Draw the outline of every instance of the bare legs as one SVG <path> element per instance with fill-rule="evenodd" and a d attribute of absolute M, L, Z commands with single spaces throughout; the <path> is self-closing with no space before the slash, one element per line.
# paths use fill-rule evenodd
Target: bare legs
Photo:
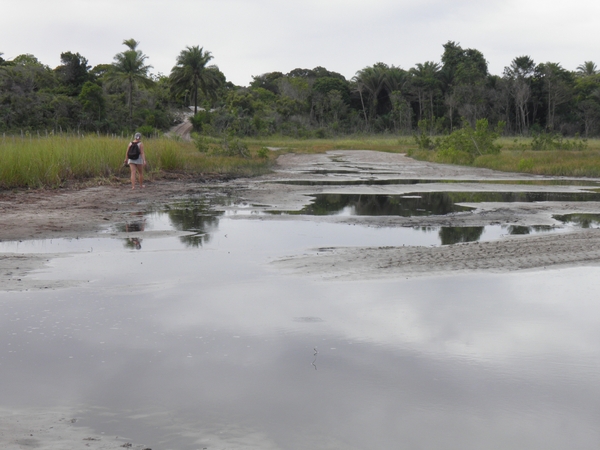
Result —
<path fill-rule="evenodd" d="M 143 183 L 144 173 L 144 165 L 142 164 L 138 165 L 137 166 L 137 167 L 139 182 L 140 187 L 143 188 L 145 187 Z"/>
<path fill-rule="evenodd" d="M 139 185 L 142 189 L 144 187 L 143 180 L 143 172 L 144 166 L 141 164 L 129 164 L 130 169 L 131 173 L 131 179 L 132 189 L 135 189 L 136 173 L 137 172 L 139 180 Z"/>

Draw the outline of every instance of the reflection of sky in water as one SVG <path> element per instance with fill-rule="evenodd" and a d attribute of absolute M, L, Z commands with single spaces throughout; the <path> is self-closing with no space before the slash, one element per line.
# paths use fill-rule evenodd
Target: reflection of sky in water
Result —
<path fill-rule="evenodd" d="M 371 449 L 375 448 L 548 449 L 595 449 L 600 439 L 600 339 L 599 268 L 585 268 L 509 275 L 459 276 L 377 282 L 321 282 L 316 278 L 287 276 L 264 264 L 274 257 L 320 245 L 375 245 L 396 230 L 306 222 L 221 220 L 210 241 L 200 249 L 187 247 L 177 238 L 144 239 L 141 251 L 126 250 L 119 239 L 99 239 L 95 251 L 55 260 L 36 277 L 92 280 L 81 287 L 47 292 L 0 293 L 0 397 L 6 407 L 69 405 L 95 407 L 82 414 L 81 423 L 113 435 L 127 436 L 152 448 Z M 163 215 L 148 219 L 148 227 L 162 227 Z"/>

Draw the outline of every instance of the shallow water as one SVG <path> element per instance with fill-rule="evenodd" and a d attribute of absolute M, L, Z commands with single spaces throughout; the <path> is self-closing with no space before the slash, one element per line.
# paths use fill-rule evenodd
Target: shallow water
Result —
<path fill-rule="evenodd" d="M 600 215 L 595 214 L 576 213 L 578 214 L 555 215 L 554 218 L 559 221 L 563 223 L 571 226 L 575 226 L 581 228 L 596 228 L 600 227 Z"/>
<path fill-rule="evenodd" d="M 364 171 L 352 170 L 342 171 L 318 170 L 316 171 L 304 171 L 307 173 L 319 175 L 329 175 L 329 177 L 323 179 L 297 180 L 298 179 L 276 181 L 272 183 L 295 185 L 325 185 L 330 186 L 337 185 L 341 186 L 364 185 L 406 185 L 429 184 L 482 184 L 505 185 L 552 186 L 576 186 L 587 187 L 597 189 L 600 183 L 596 181 L 590 180 L 550 179 L 516 180 L 495 180 L 491 179 L 487 180 L 470 180 L 428 179 L 382 178 L 382 174 L 387 172 L 379 172 L 366 175 Z M 346 175 L 355 175 L 358 179 L 347 179 Z M 390 175 L 395 173 L 389 172 Z"/>
<path fill-rule="evenodd" d="M 199 216 L 186 222 L 185 226 L 166 214 L 154 213 L 147 217 L 142 226 L 144 231 L 164 231 L 174 228 L 180 231 L 192 231 L 192 234 L 175 238 L 146 238 L 137 232 L 140 222 L 135 222 L 135 231 L 123 238 L 103 237 L 79 239 L 59 239 L 0 242 L 0 253 L 110 253 L 126 249 L 136 249 L 138 243 L 140 249 L 156 251 L 203 247 L 208 250 L 214 249 L 261 253 L 265 251 L 271 256 L 285 255 L 290 252 L 320 247 L 395 246 L 411 245 L 428 246 L 448 245 L 453 243 L 497 240 L 505 236 L 521 234 L 537 234 L 566 232 L 580 225 L 575 222 L 567 222 L 565 227 L 493 225 L 477 227 L 372 227 L 338 223 L 322 223 L 306 221 L 274 220 L 259 221 L 242 219 L 236 214 L 236 220 L 230 220 L 231 216 L 226 214 L 206 217 Z M 118 227 L 118 231 L 124 230 L 125 225 Z"/>
<path fill-rule="evenodd" d="M 531 203 L 536 202 L 575 202 L 596 201 L 600 200 L 600 193 L 583 192 L 569 193 L 561 192 L 557 193 L 549 192 L 415 192 L 398 195 L 362 194 L 322 194 L 314 195 L 311 203 L 299 211 L 271 211 L 270 214 L 325 215 L 398 216 L 410 217 L 417 216 L 442 215 L 471 210 L 475 208 L 459 205 L 463 203 L 500 202 L 506 203 L 521 202 Z"/>
<path fill-rule="evenodd" d="M 320 247 L 352 245 L 440 245 L 442 230 L 386 229 L 305 221 L 245 220 L 218 213 L 203 216 L 190 207 L 132 220 L 140 248 L 123 238 L 83 239 L 0 243 L 1 252 L 74 252 L 71 256 L 56 259 L 35 277 L 90 280 L 79 287 L 48 292 L 0 293 L 0 396 L 4 407 L 67 406 L 84 409 L 78 424 L 143 443 L 154 449 L 240 448 L 285 449 L 461 448 L 596 449 L 600 438 L 600 303 L 596 302 L 600 284 L 600 268 L 582 268 L 503 275 L 452 276 L 392 281 L 323 282 L 316 278 L 286 275 L 267 265 L 271 259 Z M 193 230 L 193 236 L 144 238 L 139 231 Z M 479 239 L 497 239 L 509 229 L 485 227 Z"/>

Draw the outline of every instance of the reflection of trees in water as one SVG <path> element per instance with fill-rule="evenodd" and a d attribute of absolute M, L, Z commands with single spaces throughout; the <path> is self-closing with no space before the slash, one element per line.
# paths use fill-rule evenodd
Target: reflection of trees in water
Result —
<path fill-rule="evenodd" d="M 442 245 L 450 245 L 458 243 L 478 241 L 483 233 L 485 227 L 441 227 L 439 234 Z"/>
<path fill-rule="evenodd" d="M 300 214 L 319 215 L 330 215 L 337 214 L 346 209 L 351 209 L 353 215 L 368 216 L 405 216 L 403 217 L 430 215 L 443 215 L 453 212 L 470 210 L 470 208 L 455 205 L 448 193 L 422 193 L 413 197 L 393 195 L 361 195 L 339 194 L 320 194 L 315 196 L 315 200 L 298 213 Z"/>
<path fill-rule="evenodd" d="M 512 225 L 507 227 L 506 228 L 510 235 L 526 235 L 532 232 L 548 232 L 554 229 L 552 226 L 541 225 L 531 226 L 522 226 Z"/>
<path fill-rule="evenodd" d="M 554 230 L 554 228 L 553 226 L 543 225 L 537 225 L 529 227 L 533 230 L 537 232 L 548 232 Z"/>
<path fill-rule="evenodd" d="M 171 206 L 165 211 L 169 218 L 173 227 L 177 230 L 182 231 L 191 231 L 197 234 L 180 237 L 181 242 L 190 247 L 200 247 L 204 244 L 209 242 L 211 238 L 210 232 L 214 231 L 218 228 L 219 218 L 223 213 L 211 210 L 208 204 L 196 202 L 189 202 L 185 203 L 179 203 Z"/>
<path fill-rule="evenodd" d="M 557 220 L 566 224 L 570 224 L 578 226 L 582 228 L 589 228 L 595 225 L 597 226 L 600 225 L 600 214 L 568 214 L 566 215 L 556 215 L 553 217 Z"/>
<path fill-rule="evenodd" d="M 409 217 L 410 216 L 445 215 L 450 213 L 470 210 L 473 208 L 457 205 L 457 203 L 502 202 L 580 201 L 587 201 L 600 199 L 600 194 L 587 192 L 571 193 L 516 192 L 434 192 L 430 193 L 415 193 L 400 195 L 366 195 L 344 194 L 316 194 L 312 203 L 301 210 L 291 214 L 326 215 L 332 215 L 339 214 L 345 211 L 353 215 L 368 216 L 380 216 L 384 215 Z"/>
<path fill-rule="evenodd" d="M 531 227 L 523 226 L 512 225 L 508 227 L 508 231 L 510 235 L 527 235 L 531 233 L 532 229 Z"/>
<path fill-rule="evenodd" d="M 421 231 L 426 233 L 438 231 L 441 228 L 438 226 L 413 226 L 412 229 Z"/>

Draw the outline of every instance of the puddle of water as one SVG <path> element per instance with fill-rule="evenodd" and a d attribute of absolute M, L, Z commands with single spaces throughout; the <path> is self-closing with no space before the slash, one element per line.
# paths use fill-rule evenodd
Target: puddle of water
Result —
<path fill-rule="evenodd" d="M 481 448 L 481 442 L 500 442 L 499 448 L 557 449 L 596 449 L 599 436 L 600 308 L 595 300 L 600 278 L 598 269 L 590 268 L 519 275 L 455 277 L 383 282 L 326 283 L 276 274 L 262 266 L 270 252 L 257 253 L 232 246 L 221 248 L 215 240 L 211 251 L 174 251 L 83 254 L 55 262 L 54 271 L 65 273 L 80 271 L 95 280 L 90 286 L 53 292 L 1 294 L 0 396 L 5 407 L 18 409 L 33 406 L 73 405 L 80 411 L 77 422 L 110 436 L 123 436 L 154 449 L 234 448 L 240 445 L 271 449 L 340 448 L 396 448 L 398 442 L 412 442 L 424 448 Z M 226 231 L 241 240 L 255 237 L 236 221 L 223 220 Z M 178 249 L 178 239 L 169 239 Z"/>
<path fill-rule="evenodd" d="M 459 205 L 459 203 L 504 202 L 529 202 L 562 201 L 568 202 L 600 200 L 600 194 L 587 192 L 571 193 L 512 192 L 443 192 L 421 193 L 417 192 L 400 195 L 338 194 L 323 194 L 313 195 L 314 200 L 300 211 L 268 211 L 269 214 L 307 215 L 378 216 L 402 216 L 406 217 L 417 216 L 441 215 L 471 210 L 475 208 Z"/>
<path fill-rule="evenodd" d="M 295 185 L 317 186 L 318 185 L 337 185 L 341 186 L 364 185 L 405 185 L 428 184 L 483 184 L 506 185 L 558 186 L 598 187 L 600 182 L 588 180 L 559 180 L 555 179 L 549 180 L 459 180 L 437 179 L 399 179 L 381 178 L 381 173 L 373 174 L 367 178 L 348 180 L 342 180 L 338 179 L 334 180 L 290 180 L 272 181 L 271 183 Z M 338 175 L 352 172 L 334 171 L 313 171 L 314 174 L 329 174 Z M 360 172 L 361 175 L 365 175 L 365 172 Z"/>
<path fill-rule="evenodd" d="M 553 218 L 570 226 L 574 226 L 580 228 L 600 228 L 600 215 L 596 214 L 569 214 L 567 215 L 554 215 Z"/>
<path fill-rule="evenodd" d="M 420 194 L 409 194 L 400 196 L 384 195 L 358 195 L 336 194 L 322 194 L 314 196 L 315 200 L 296 214 L 319 215 L 340 215 L 351 216 L 355 215 L 366 216 L 389 216 L 394 215 L 408 217 L 412 216 L 441 215 L 475 209 L 454 204 L 451 197 L 444 193 L 424 193 Z"/>
<path fill-rule="evenodd" d="M 326 246 L 432 245 L 497 238 L 503 234 L 549 231 L 544 228 L 478 227 L 458 229 L 371 228 L 354 225 L 287 220 L 233 220 L 221 213 L 207 213 L 205 206 L 187 205 L 131 222 L 113 230 L 142 236 L 140 250 L 127 246 L 123 238 L 109 238 L 0 243 L 0 251 L 23 250 L 55 252 L 58 247 L 82 248 L 74 257 L 57 259 L 37 277 L 91 280 L 86 286 L 50 292 L 0 293 L 0 397 L 7 408 L 70 406 L 80 411 L 77 424 L 90 427 L 109 436 L 123 436 L 154 449 L 249 448 L 299 450 L 309 448 L 397 448 L 400 441 L 416 447 L 478 449 L 483 445 L 500 449 L 526 447 L 533 450 L 596 449 L 600 438 L 600 385 L 600 305 L 596 300 L 600 282 L 600 268 L 584 268 L 513 275 L 463 276 L 377 282 L 323 283 L 311 278 L 282 275 L 265 265 L 271 258 Z M 203 239 L 190 242 L 187 236 L 143 238 L 144 231 L 192 231 Z M 84 250 L 93 241 L 94 251 Z"/>
<path fill-rule="evenodd" d="M 483 227 L 370 227 L 351 224 L 329 223 L 317 223 L 306 221 L 284 221 L 228 220 L 228 215 L 219 216 L 188 218 L 185 225 L 173 221 L 172 215 L 156 213 L 149 216 L 145 226 L 146 231 L 167 228 L 168 224 L 180 231 L 194 231 L 194 234 L 174 238 L 157 236 L 146 238 L 142 232 L 131 237 L 113 239 L 109 238 L 63 239 L 0 242 L 0 253 L 111 253 L 135 250 L 160 251 L 193 248 L 265 251 L 283 253 L 309 248 L 332 247 L 381 246 L 434 246 L 468 242 L 497 240 L 505 236 L 520 234 L 534 234 L 554 232 L 566 232 L 570 229 L 545 226 L 528 227 L 505 225 L 490 225 Z"/>

